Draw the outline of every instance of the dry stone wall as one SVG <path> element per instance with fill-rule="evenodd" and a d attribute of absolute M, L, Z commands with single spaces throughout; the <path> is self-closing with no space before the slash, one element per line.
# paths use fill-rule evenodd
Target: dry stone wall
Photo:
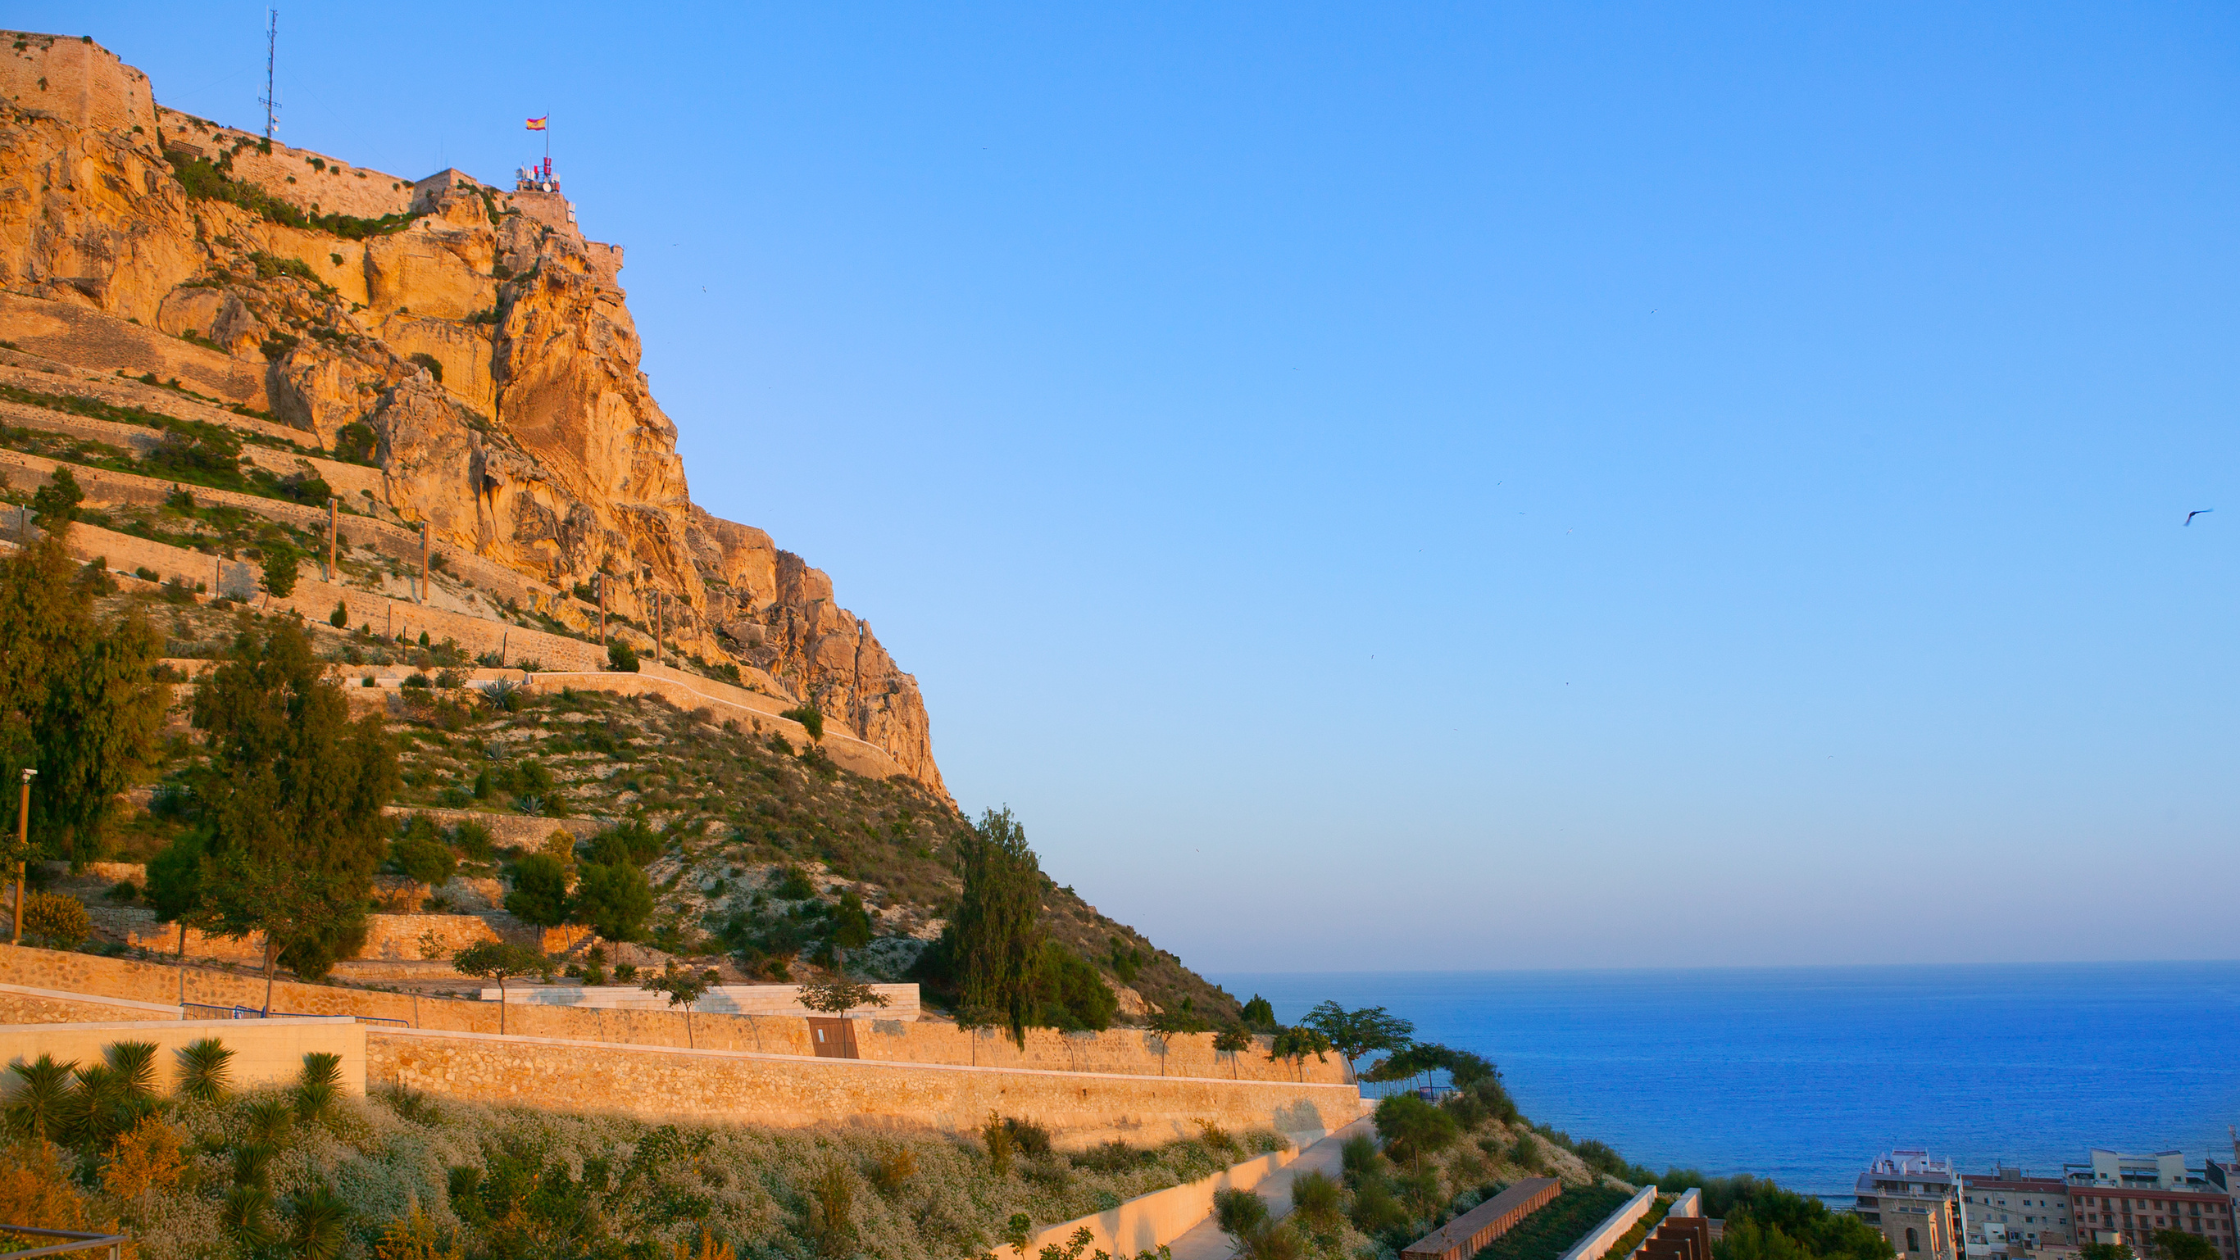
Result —
<path fill-rule="evenodd" d="M 1115 1140 L 1144 1145 L 1195 1135 L 1201 1122 L 1233 1129 L 1270 1128 L 1293 1134 L 1320 1134 L 1353 1121 L 1366 1107 L 1357 1090 L 1347 1086 L 1063 1073 L 783 1057 L 726 1051 L 604 1046 L 520 1037 L 485 1037 L 376 1028 L 368 1032 L 368 1081 L 491 1103 L 544 1106 L 565 1098 L 571 1110 L 600 1111 L 650 1118 L 722 1118 L 777 1127 L 974 1130 L 992 1113 L 1028 1119 L 1049 1129 L 1058 1145 L 1075 1149 Z"/>

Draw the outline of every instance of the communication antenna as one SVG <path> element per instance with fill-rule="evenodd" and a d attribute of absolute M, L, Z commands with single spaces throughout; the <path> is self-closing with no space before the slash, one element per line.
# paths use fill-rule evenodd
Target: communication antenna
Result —
<path fill-rule="evenodd" d="M 274 137 L 277 126 L 277 112 L 280 107 L 276 101 L 275 81 L 277 9 L 268 9 L 268 43 L 267 88 L 265 95 L 258 100 L 265 106 L 265 140 L 269 143 Z"/>

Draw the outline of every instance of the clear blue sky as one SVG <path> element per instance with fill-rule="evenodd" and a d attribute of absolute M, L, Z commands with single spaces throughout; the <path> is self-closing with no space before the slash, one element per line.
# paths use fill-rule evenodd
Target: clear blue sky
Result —
<path fill-rule="evenodd" d="M 1056 877 L 1208 970 L 2240 957 L 2235 645 L 2240 13 L 2215 5 L 1390 5 L 675 8 L 408 4 L 288 7 L 282 14 L 283 139 L 411 177 L 451 164 L 496 181 L 537 150 L 520 119 L 550 111 L 555 159 L 589 234 L 618 243 L 656 394 L 678 423 L 696 498 L 822 566 L 926 691 L 941 765 L 967 809 L 1009 802 Z M 261 6 L 39 2 L 9 21 L 95 37 L 153 75 L 161 101 L 243 126 L 259 116 Z"/>

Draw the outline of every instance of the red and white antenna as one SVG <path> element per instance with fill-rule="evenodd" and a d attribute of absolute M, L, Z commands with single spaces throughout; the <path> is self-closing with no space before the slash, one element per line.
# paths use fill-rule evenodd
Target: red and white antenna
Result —
<path fill-rule="evenodd" d="M 268 9 L 268 48 L 267 87 L 265 95 L 259 99 L 265 108 L 265 139 L 269 145 L 276 133 L 278 104 L 275 88 L 277 9 Z"/>

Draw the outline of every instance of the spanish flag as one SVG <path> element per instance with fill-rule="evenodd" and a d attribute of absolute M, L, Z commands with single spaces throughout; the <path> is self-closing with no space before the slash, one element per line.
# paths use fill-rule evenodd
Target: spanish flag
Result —
<path fill-rule="evenodd" d="M 526 129 L 534 131 L 542 131 L 547 129 L 548 115 L 541 117 L 526 119 Z"/>

